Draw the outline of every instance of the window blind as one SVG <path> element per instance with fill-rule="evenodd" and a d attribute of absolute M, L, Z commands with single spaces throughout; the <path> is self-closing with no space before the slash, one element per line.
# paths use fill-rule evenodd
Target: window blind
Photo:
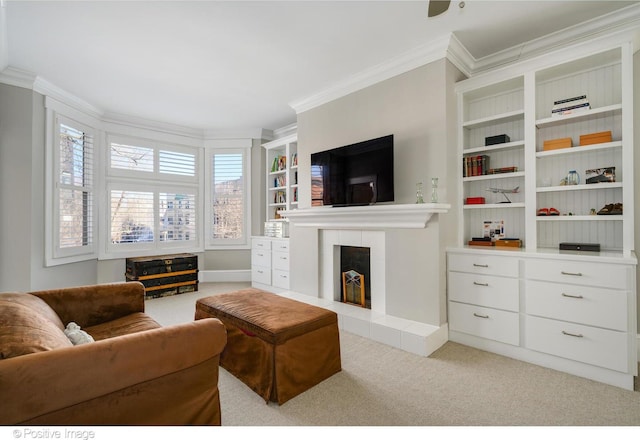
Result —
<path fill-rule="evenodd" d="M 88 246 L 93 243 L 94 218 L 93 211 L 93 191 L 94 149 L 93 136 L 79 129 L 66 124 L 59 123 L 59 136 L 57 193 L 58 215 L 58 236 L 57 245 L 59 249 Z"/>
<path fill-rule="evenodd" d="M 211 238 L 215 240 L 225 239 L 236 240 L 244 238 L 245 207 L 244 172 L 244 155 L 240 153 L 217 153 L 213 155 L 211 190 L 212 195 L 211 224 Z"/>

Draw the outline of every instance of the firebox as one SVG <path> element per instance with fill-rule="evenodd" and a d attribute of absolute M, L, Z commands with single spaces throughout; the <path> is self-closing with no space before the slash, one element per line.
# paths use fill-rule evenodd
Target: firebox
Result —
<path fill-rule="evenodd" d="M 356 305 L 370 309 L 371 307 L 371 289 L 370 248 L 366 247 L 344 246 L 340 246 L 340 279 L 341 291 L 339 300 L 344 303 Z"/>

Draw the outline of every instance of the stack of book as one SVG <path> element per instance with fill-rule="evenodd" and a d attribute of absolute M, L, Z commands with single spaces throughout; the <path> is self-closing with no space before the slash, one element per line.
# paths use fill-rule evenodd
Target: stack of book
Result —
<path fill-rule="evenodd" d="M 574 114 L 590 110 L 590 104 L 588 100 L 586 95 L 581 95 L 575 97 L 554 101 L 554 105 L 552 109 L 552 117 L 565 116 L 565 115 Z"/>
<path fill-rule="evenodd" d="M 488 174 L 489 169 L 490 157 L 487 155 L 481 155 L 477 156 L 467 156 L 463 158 L 463 177 L 467 177 L 480 176 Z"/>
<path fill-rule="evenodd" d="M 472 237 L 472 239 L 468 241 L 468 245 L 471 246 L 494 246 L 494 243 L 490 237 Z"/>

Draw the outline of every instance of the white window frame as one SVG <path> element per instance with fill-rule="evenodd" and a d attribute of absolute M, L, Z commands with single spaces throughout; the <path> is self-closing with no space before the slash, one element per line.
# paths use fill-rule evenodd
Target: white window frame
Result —
<path fill-rule="evenodd" d="M 235 140 L 219 141 L 214 145 L 206 149 L 205 166 L 205 210 L 204 215 L 206 239 L 205 240 L 205 250 L 211 250 L 250 249 L 251 213 L 251 139 L 245 140 Z M 244 188 L 243 209 L 244 213 L 242 238 L 238 239 L 215 239 L 212 237 L 213 231 L 212 219 L 213 213 L 212 201 L 214 196 L 212 188 L 212 184 L 213 174 L 212 169 L 214 156 L 217 154 L 236 154 L 238 153 L 242 154 L 243 160 L 243 181 Z"/>
<path fill-rule="evenodd" d="M 98 162 L 102 135 L 99 121 L 66 105 L 47 97 L 45 101 L 46 114 L 45 157 L 45 266 L 53 266 L 89 260 L 98 259 L 98 245 L 100 238 L 100 213 L 98 208 L 99 190 Z M 81 246 L 60 248 L 60 197 L 59 193 L 61 186 L 59 182 L 60 166 L 60 127 L 61 123 L 89 134 L 93 137 L 93 159 L 92 180 L 91 184 L 81 188 L 91 194 L 91 201 L 90 208 L 92 215 L 92 228 L 91 242 Z"/>
<path fill-rule="evenodd" d="M 104 206 L 104 226 L 101 230 L 100 238 L 102 242 L 100 259 L 111 259 L 179 252 L 200 252 L 204 251 L 203 238 L 202 179 L 202 149 L 197 147 L 180 145 L 174 142 L 158 141 L 141 137 L 108 133 L 103 156 L 105 183 L 102 193 L 102 206 Z M 111 190 L 139 191 L 150 192 L 154 194 L 154 233 L 153 242 L 117 243 L 111 243 Z M 159 193 L 186 193 L 195 195 L 195 203 L 196 239 L 191 241 L 160 241 L 160 231 Z M 118 143 L 135 146 L 152 148 L 154 156 L 154 168 L 152 172 L 135 171 L 111 167 L 111 143 Z M 181 153 L 194 154 L 195 176 L 186 176 L 159 172 L 159 153 L 165 150 Z"/>

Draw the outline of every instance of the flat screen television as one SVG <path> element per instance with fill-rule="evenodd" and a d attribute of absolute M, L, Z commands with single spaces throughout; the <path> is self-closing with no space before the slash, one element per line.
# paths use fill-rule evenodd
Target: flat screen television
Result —
<path fill-rule="evenodd" d="M 394 138 L 392 134 L 382 137 L 311 154 L 312 206 L 357 206 L 394 201 Z"/>

